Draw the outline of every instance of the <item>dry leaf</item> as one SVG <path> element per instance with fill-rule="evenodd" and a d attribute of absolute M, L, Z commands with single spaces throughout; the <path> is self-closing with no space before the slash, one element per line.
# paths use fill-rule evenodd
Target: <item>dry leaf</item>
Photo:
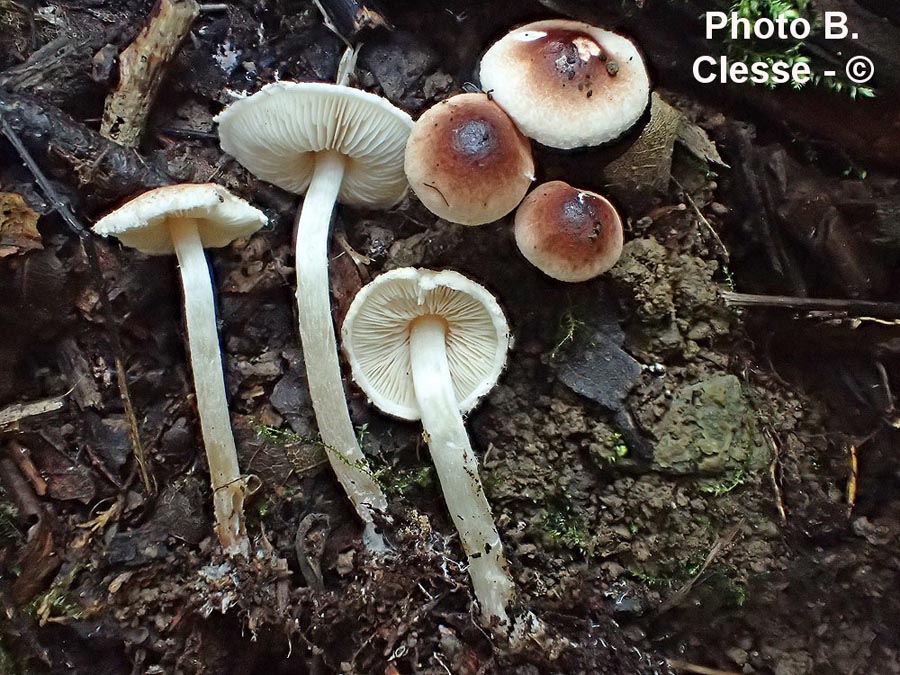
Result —
<path fill-rule="evenodd" d="M 11 192 L 0 192 L 0 258 L 29 251 L 43 248 L 40 234 L 37 229 L 39 214 L 29 207 L 21 195 Z"/>

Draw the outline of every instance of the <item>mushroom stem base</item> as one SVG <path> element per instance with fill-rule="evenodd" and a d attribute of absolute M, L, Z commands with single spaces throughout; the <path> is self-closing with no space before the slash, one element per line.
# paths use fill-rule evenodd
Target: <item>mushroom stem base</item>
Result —
<path fill-rule="evenodd" d="M 249 546 L 244 523 L 243 506 L 246 485 L 239 471 L 237 452 L 231 426 L 220 351 L 213 292 L 209 268 L 195 220 L 190 218 L 171 219 L 169 226 L 179 264 L 184 294 L 185 313 L 190 359 L 194 382 L 198 411 L 211 479 L 217 535 L 227 553 L 248 555 Z"/>
<path fill-rule="evenodd" d="M 345 161 L 339 153 L 326 151 L 317 154 L 315 170 L 297 221 L 296 243 L 297 300 L 299 315 L 299 325 L 310 394 L 321 438 L 333 471 L 365 524 L 364 540 L 370 550 L 384 549 L 384 542 L 374 527 L 373 510 L 386 511 L 386 499 L 371 471 L 359 445 L 349 414 L 341 373 L 331 312 L 327 255 L 331 217 L 344 175 Z"/>
<path fill-rule="evenodd" d="M 513 594 L 513 585 L 508 573 L 499 536 L 479 477 L 477 460 L 472 450 L 453 387 L 446 349 L 446 322 L 438 317 L 426 316 L 415 320 L 410 329 L 410 358 L 415 391 L 428 443 L 448 509 L 456 526 L 469 563 L 469 572 L 482 613 L 489 623 L 494 616 L 508 626 L 506 608 Z"/>

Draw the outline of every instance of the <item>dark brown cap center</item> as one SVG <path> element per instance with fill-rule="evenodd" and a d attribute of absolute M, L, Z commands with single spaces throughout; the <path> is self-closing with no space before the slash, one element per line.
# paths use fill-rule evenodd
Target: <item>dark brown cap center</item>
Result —
<path fill-rule="evenodd" d="M 570 232 L 573 237 L 584 238 L 591 242 L 602 239 L 607 223 L 612 218 L 612 214 L 607 204 L 588 194 L 578 193 L 565 200 L 562 205 L 562 217 L 561 221 L 566 230 Z"/>
<path fill-rule="evenodd" d="M 481 119 L 471 119 L 463 122 L 453 129 L 451 141 L 453 150 L 460 156 L 473 161 L 480 161 L 497 151 L 498 143 L 497 135 L 493 127 L 488 121 Z"/>
<path fill-rule="evenodd" d="M 595 39 L 588 35 L 577 31 L 567 30 L 550 30 L 536 41 L 544 62 L 554 77 L 565 82 L 570 82 L 580 90 L 588 90 L 592 83 L 598 84 L 605 77 L 614 77 L 618 72 L 618 65 Z"/>

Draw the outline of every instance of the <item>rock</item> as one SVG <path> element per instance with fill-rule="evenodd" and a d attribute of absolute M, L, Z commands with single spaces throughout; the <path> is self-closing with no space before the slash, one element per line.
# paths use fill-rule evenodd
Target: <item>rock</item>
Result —
<path fill-rule="evenodd" d="M 740 381 L 731 374 L 715 376 L 697 383 L 685 386 L 676 392 L 672 403 L 655 431 L 659 439 L 656 446 L 654 462 L 659 469 L 680 474 L 700 473 L 705 474 L 718 474 L 763 468 L 768 460 L 768 450 L 757 424 L 753 411 L 742 393 Z"/>
<path fill-rule="evenodd" d="M 606 294 L 601 294 L 595 306 L 585 314 L 585 328 L 575 333 L 572 345 L 561 359 L 557 372 L 560 381 L 573 391 L 612 411 L 618 410 L 621 404 L 636 383 L 641 371 L 640 365 L 621 348 L 624 338 L 624 333 L 619 323 L 619 313 L 613 302 Z"/>
<path fill-rule="evenodd" d="M 311 409 L 311 403 L 306 382 L 306 372 L 302 352 L 297 349 L 287 349 L 282 352 L 282 356 L 288 361 L 289 366 L 287 371 L 274 387 L 270 400 L 271 405 L 282 415 L 294 431 L 301 434 L 308 433 L 309 429 L 305 413 Z"/>
<path fill-rule="evenodd" d="M 399 107 L 414 112 L 419 110 L 426 103 L 421 92 L 420 80 L 432 72 L 437 64 L 437 55 L 433 50 L 407 33 L 382 33 L 366 44 L 360 55 L 360 66 L 370 71 L 380 86 L 385 97 Z"/>

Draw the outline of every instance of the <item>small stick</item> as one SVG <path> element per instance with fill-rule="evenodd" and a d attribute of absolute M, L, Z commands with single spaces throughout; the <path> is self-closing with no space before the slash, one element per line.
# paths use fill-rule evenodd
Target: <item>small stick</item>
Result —
<path fill-rule="evenodd" d="M 657 613 L 662 614 L 679 605 L 692 589 L 711 563 L 719 557 L 732 543 L 739 532 L 743 521 L 741 521 L 730 528 L 717 540 L 711 549 L 701 567 L 695 575 L 660 606 Z"/>
<path fill-rule="evenodd" d="M 119 55 L 120 73 L 119 86 L 106 99 L 100 134 L 126 147 L 136 147 L 139 143 L 148 116 L 164 76 L 166 67 L 175 55 L 200 11 L 200 7 L 195 0 L 160 0 L 152 13 L 150 19 L 132 43 Z"/>
<path fill-rule="evenodd" d="M 60 215 L 78 237 L 99 291 L 100 302 L 114 351 L 118 387 L 128 423 L 133 450 L 147 494 L 152 496 L 156 491 L 156 482 L 148 468 L 144 449 L 140 438 L 137 419 L 130 395 L 124 365 L 124 351 L 112 306 L 104 283 L 95 241 L 74 214 L 44 174 L 2 113 L 0 113 L 0 131 L 8 140 L 27 167 L 54 210 Z"/>
<path fill-rule="evenodd" d="M 7 427 L 11 427 L 20 421 L 59 410 L 65 405 L 65 398 L 68 394 L 29 402 L 12 404 L 0 409 L 0 431 L 7 431 Z"/>
<path fill-rule="evenodd" d="M 712 668 L 707 667 L 691 663 L 677 659 L 666 659 L 670 667 L 678 671 L 689 673 L 693 673 L 697 675 L 739 675 L 739 673 Z"/>
<path fill-rule="evenodd" d="M 377 6 L 373 0 L 313 0 L 322 15 L 325 25 L 348 44 L 361 30 L 381 27 L 391 30 L 393 27 L 385 16 L 381 8 Z"/>
<path fill-rule="evenodd" d="M 787 513 L 784 503 L 783 494 L 780 477 L 781 473 L 781 465 L 780 460 L 782 448 L 768 427 L 763 429 L 763 433 L 772 450 L 772 460 L 769 466 L 769 477 L 772 484 L 775 495 L 775 503 L 779 514 L 780 520 L 783 525 L 787 523 Z"/>
<path fill-rule="evenodd" d="M 689 193 L 681 184 L 678 180 L 673 177 L 673 180 L 681 190 L 683 195 L 687 200 L 698 218 L 706 227 L 717 244 L 726 263 L 730 262 L 730 255 L 728 250 L 718 233 L 706 217 L 702 213 Z"/>
<path fill-rule="evenodd" d="M 845 299 L 827 299 L 774 295 L 762 295 L 731 292 L 723 292 L 722 296 L 727 306 L 744 307 L 762 307 L 808 311 L 819 311 L 842 312 L 850 314 L 867 316 L 871 315 L 885 318 L 900 318 L 900 303 Z"/>
<path fill-rule="evenodd" d="M 35 494 L 39 497 L 45 496 L 48 489 L 48 485 L 31 459 L 28 449 L 22 446 L 17 441 L 11 440 L 8 446 L 8 454 L 17 465 L 21 474 L 27 478 L 31 484 Z"/>
<path fill-rule="evenodd" d="M 850 472 L 846 488 L 847 512 L 848 518 L 852 513 L 856 502 L 858 479 L 858 457 L 857 446 L 852 443 L 848 443 L 848 449 Z"/>

